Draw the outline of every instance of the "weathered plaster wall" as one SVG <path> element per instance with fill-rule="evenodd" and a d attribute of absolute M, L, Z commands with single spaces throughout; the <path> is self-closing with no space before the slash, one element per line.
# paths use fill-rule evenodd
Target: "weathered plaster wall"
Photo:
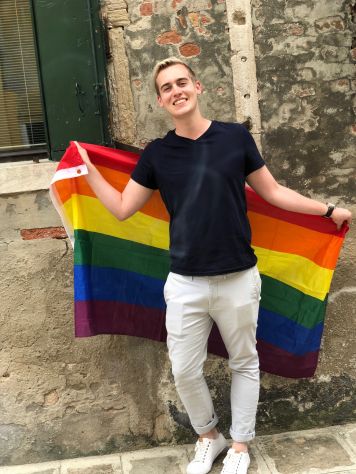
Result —
<path fill-rule="evenodd" d="M 38 190 L 0 194 L 0 260 L 1 264 L 0 313 L 0 465 L 17 464 L 117 451 L 133 447 L 153 445 L 163 440 L 171 439 L 171 425 L 162 396 L 171 389 L 164 381 L 169 371 L 164 345 L 136 338 L 103 336 L 86 339 L 75 339 L 73 331 L 73 281 L 72 274 L 73 256 L 69 242 L 57 228 L 60 224 L 59 218 L 50 201 L 47 190 Z M 13 170 L 12 181 L 21 181 L 21 174 Z M 42 165 L 32 165 L 37 169 L 31 174 L 36 175 Z M 0 166 L 0 177 L 4 171 Z M 8 168 L 6 175 L 11 176 Z"/>
<path fill-rule="evenodd" d="M 262 149 L 265 159 L 278 181 L 308 196 L 346 206 L 356 214 L 355 91 L 355 1 L 281 0 L 252 0 L 252 12 L 258 88 L 260 99 Z M 338 423 L 355 417 L 356 361 L 355 301 L 356 287 L 356 233 L 353 226 L 347 237 L 331 288 L 320 363 L 315 378 L 302 381 L 289 381 L 265 374 L 262 379 L 261 401 L 259 411 L 260 430 L 297 429 L 301 427 Z"/>
<path fill-rule="evenodd" d="M 49 229 L 45 239 L 23 240 L 22 229 L 54 227 L 60 224 L 43 185 L 31 189 L 29 185 L 39 178 L 36 167 L 27 183 L 22 176 L 0 170 L 0 241 L 1 280 L 0 295 L 0 464 L 13 464 L 117 451 L 160 443 L 191 441 L 195 438 L 174 388 L 164 345 L 141 339 L 105 336 L 87 339 L 74 339 L 72 317 L 72 253 L 67 240 L 50 238 L 54 233 Z M 279 180 L 306 194 L 345 203 L 355 211 L 353 135 L 351 97 L 354 86 L 350 53 L 352 24 L 348 2 L 254 0 L 252 13 L 262 125 L 263 152 L 269 166 Z M 111 45 L 110 80 L 112 91 L 112 117 L 116 140 L 139 146 L 167 129 L 166 117 L 156 110 L 154 93 L 144 85 L 151 67 L 160 58 L 186 51 L 201 53 L 190 58 L 208 91 L 203 96 L 203 110 L 212 117 L 234 121 L 234 81 L 229 59 L 230 49 L 227 28 L 242 26 L 242 17 L 234 11 L 236 2 L 230 0 L 229 25 L 223 1 L 186 0 L 167 2 L 129 1 L 129 9 L 123 0 L 106 0 L 104 12 L 110 28 L 109 39 Z M 351 421 L 355 419 L 356 342 L 355 337 L 355 233 L 352 229 L 346 242 L 333 282 L 319 368 L 314 379 L 294 381 L 263 374 L 257 428 L 259 434 Z M 225 361 L 210 356 L 206 367 L 208 381 L 215 399 L 223 430 L 227 432 L 229 424 L 229 375 Z M 239 45 L 237 41 L 230 53 L 239 57 Z M 179 49 L 187 43 L 196 44 L 186 49 Z"/>
<path fill-rule="evenodd" d="M 252 0 L 258 85 L 260 93 L 260 106 L 262 118 L 264 154 L 276 176 L 287 181 L 289 185 L 323 195 L 327 195 L 332 199 L 356 203 L 355 138 L 355 109 L 352 103 L 355 97 L 355 51 L 352 36 L 355 32 L 356 25 L 353 21 L 355 2 L 348 0 L 341 2 L 327 1 L 271 0 L 267 2 Z"/>

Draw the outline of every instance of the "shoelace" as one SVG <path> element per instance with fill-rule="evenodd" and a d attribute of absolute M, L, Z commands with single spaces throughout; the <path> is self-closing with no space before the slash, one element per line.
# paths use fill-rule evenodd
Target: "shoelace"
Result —
<path fill-rule="evenodd" d="M 236 453 L 228 453 L 224 461 L 223 461 L 225 466 L 224 467 L 223 473 L 226 474 L 235 474 L 244 454 L 242 453 L 238 453 L 234 452 Z M 229 464 L 228 466 L 226 465 Z"/>
<path fill-rule="evenodd" d="M 211 443 L 207 438 L 204 438 L 203 441 L 198 440 L 196 443 L 195 450 L 196 453 L 194 459 L 195 462 L 204 462 L 205 460 L 206 455 Z"/>

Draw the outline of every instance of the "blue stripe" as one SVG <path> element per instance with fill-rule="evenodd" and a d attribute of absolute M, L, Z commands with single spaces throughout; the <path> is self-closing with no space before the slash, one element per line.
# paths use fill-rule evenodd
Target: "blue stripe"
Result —
<path fill-rule="evenodd" d="M 257 338 L 287 351 L 295 355 L 304 355 L 309 352 L 319 351 L 321 340 L 323 329 L 323 322 L 321 322 L 311 329 L 302 326 L 287 318 L 260 307 L 257 332 Z"/>
<path fill-rule="evenodd" d="M 163 292 L 164 280 L 158 279 L 125 270 L 85 265 L 74 265 L 74 287 L 75 291 L 74 296 L 75 301 L 101 300 L 102 301 L 116 301 L 148 307 L 152 308 L 165 309 L 166 305 L 163 296 Z"/>

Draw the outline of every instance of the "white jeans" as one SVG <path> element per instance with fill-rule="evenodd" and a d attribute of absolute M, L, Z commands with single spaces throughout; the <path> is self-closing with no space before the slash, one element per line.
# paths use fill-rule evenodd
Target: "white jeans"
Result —
<path fill-rule="evenodd" d="M 188 414 L 193 427 L 199 435 L 206 433 L 217 425 L 218 420 L 206 382 L 203 375 L 203 366 L 207 356 L 207 342 L 214 320 L 217 325 L 229 355 L 229 366 L 232 370 L 231 403 L 232 423 L 229 433 L 234 441 L 245 442 L 255 437 L 255 421 L 259 392 L 259 363 L 256 348 L 256 332 L 259 302 L 260 298 L 261 280 L 256 266 L 244 271 L 210 277 L 191 277 L 170 273 L 165 284 L 164 293 L 167 305 L 166 324 L 168 336 L 167 342 L 176 388 Z"/>

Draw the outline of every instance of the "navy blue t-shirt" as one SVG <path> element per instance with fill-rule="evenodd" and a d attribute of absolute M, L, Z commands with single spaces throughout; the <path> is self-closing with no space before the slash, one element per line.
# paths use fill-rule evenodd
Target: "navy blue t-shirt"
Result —
<path fill-rule="evenodd" d="M 175 131 L 171 131 L 162 139 L 156 139 L 146 147 L 131 177 L 138 183 L 148 188 L 159 190 L 170 216 L 170 247 L 171 271 L 179 274 L 193 276 L 218 275 L 243 270 L 254 266 L 257 260 L 251 245 L 251 232 L 246 212 L 245 179 L 250 173 L 262 167 L 264 163 L 252 137 L 244 126 L 236 123 L 225 123 L 213 121 L 205 133 L 195 140 L 176 135 Z"/>

